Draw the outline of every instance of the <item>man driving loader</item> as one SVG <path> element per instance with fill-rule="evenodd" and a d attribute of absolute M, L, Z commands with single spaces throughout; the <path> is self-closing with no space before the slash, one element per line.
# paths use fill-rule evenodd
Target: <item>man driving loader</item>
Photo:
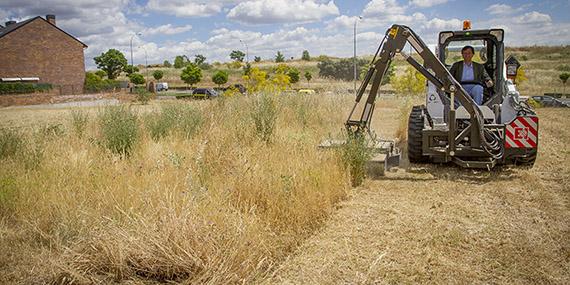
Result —
<path fill-rule="evenodd" d="M 483 84 L 488 87 L 492 87 L 493 83 L 490 77 L 487 73 L 483 65 L 472 61 L 474 53 L 474 47 L 467 45 L 461 49 L 462 56 L 464 60 L 456 62 L 451 66 L 450 72 L 457 81 L 461 83 L 463 87 L 479 106 L 483 104 L 483 95 L 484 91 Z"/>

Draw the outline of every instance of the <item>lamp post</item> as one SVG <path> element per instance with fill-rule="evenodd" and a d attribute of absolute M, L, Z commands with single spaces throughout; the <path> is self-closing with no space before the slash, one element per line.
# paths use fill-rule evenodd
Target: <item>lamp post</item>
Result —
<path fill-rule="evenodd" d="M 242 40 L 241 39 L 239 40 L 246 48 L 246 62 L 249 62 L 248 51 L 248 47 L 246 43 Z"/>
<path fill-rule="evenodd" d="M 139 36 L 143 34 L 139 32 L 140 33 L 136 33 L 131 36 L 130 41 L 130 48 L 131 62 L 131 66 L 135 67 L 134 66 L 133 59 L 133 46 L 132 48 L 133 39 L 135 36 Z"/>
<path fill-rule="evenodd" d="M 354 94 L 356 94 L 356 87 L 357 73 L 357 69 L 356 50 L 356 31 L 357 23 L 359 19 L 362 19 L 362 16 L 357 16 L 359 17 L 355 19 L 354 26 L 354 56 L 353 60 L 354 70 Z"/>

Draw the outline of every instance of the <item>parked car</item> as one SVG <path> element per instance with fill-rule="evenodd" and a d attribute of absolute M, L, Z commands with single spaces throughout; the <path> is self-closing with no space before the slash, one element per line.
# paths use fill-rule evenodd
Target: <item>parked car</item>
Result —
<path fill-rule="evenodd" d="M 164 91 L 168 91 L 168 83 L 164 82 L 160 82 L 162 83 L 157 83 L 156 86 L 156 90 L 157 92 Z"/>
<path fill-rule="evenodd" d="M 195 88 L 192 93 L 193 97 L 197 98 L 201 98 L 206 99 L 219 96 L 218 92 L 211 88 Z"/>
<path fill-rule="evenodd" d="M 570 107 L 570 105 L 568 102 L 564 102 L 556 98 L 549 96 L 532 96 L 531 98 L 535 101 L 539 102 L 542 106 L 547 107 Z"/>

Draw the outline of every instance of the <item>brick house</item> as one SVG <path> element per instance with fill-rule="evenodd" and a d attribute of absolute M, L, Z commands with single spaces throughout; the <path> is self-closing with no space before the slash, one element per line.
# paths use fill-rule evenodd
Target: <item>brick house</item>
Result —
<path fill-rule="evenodd" d="M 84 50 L 87 46 L 76 38 L 57 27 L 54 15 L 47 15 L 45 19 L 39 16 L 17 23 L 13 21 L 6 22 L 4 27 L 0 26 L 0 78 L 12 78 L 35 77 L 39 78 L 39 83 L 52 83 L 54 89 L 61 94 L 79 94 L 83 92 L 83 88 L 85 76 Z"/>

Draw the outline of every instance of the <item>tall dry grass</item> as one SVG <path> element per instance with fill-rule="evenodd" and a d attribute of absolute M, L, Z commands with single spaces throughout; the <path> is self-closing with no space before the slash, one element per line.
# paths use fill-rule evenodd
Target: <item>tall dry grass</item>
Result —
<path fill-rule="evenodd" d="M 51 282 L 80 284 L 89 283 L 133 282 L 249 283 L 263 276 L 321 225 L 339 201 L 346 196 L 350 178 L 334 153 L 319 151 L 316 146 L 327 133 L 339 128 L 344 117 L 337 110 L 347 99 L 341 96 L 322 97 L 290 95 L 266 95 L 272 97 L 276 118 L 271 140 L 266 140 L 257 133 L 255 124 L 259 109 L 259 97 L 220 98 L 209 102 L 191 102 L 173 105 L 165 103 L 135 107 L 116 126 L 106 121 L 115 109 L 101 109 L 95 116 L 71 115 L 66 122 L 61 122 L 64 132 L 41 137 L 33 127 L 25 134 L 10 133 L 1 135 L 15 141 L 7 142 L 0 166 L 0 251 L 10 253 L 0 256 L 0 283 L 30 284 Z M 115 153 L 102 137 L 126 126 L 132 131 L 135 123 L 137 138 L 129 149 L 129 157 Z M 30 154 L 15 155 L 11 145 L 20 143 L 41 146 L 42 157 L 36 158 L 37 167 L 27 167 L 21 158 Z M 161 120 L 167 131 L 152 134 L 154 119 Z M 191 122 L 196 124 L 189 135 L 188 129 Z"/>

